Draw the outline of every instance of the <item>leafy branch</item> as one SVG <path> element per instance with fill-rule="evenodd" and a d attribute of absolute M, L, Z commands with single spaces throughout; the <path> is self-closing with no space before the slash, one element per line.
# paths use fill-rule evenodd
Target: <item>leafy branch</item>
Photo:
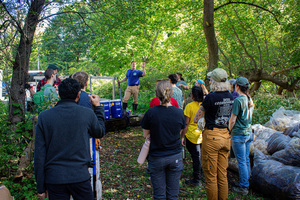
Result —
<path fill-rule="evenodd" d="M 281 25 L 275 14 L 271 11 L 263 7 L 252 3 L 242 2 L 235 2 L 228 0 L 230 1 L 226 3 L 219 6 L 215 8 L 214 7 L 214 11 L 216 11 L 221 8 L 228 5 L 233 4 L 242 4 L 252 6 L 263 10 L 270 13 L 272 15 L 273 15 L 274 18 L 279 25 Z"/>
<path fill-rule="evenodd" d="M 0 3 L 5 10 L 5 11 L 9 16 L 15 23 L 17 25 L 13 25 L 17 28 L 18 32 L 19 32 L 24 35 L 25 35 L 25 34 L 21 26 L 15 18 L 16 17 L 13 17 L 9 11 L 7 9 L 5 3 L 4 4 L 2 0 L 0 0 Z"/>

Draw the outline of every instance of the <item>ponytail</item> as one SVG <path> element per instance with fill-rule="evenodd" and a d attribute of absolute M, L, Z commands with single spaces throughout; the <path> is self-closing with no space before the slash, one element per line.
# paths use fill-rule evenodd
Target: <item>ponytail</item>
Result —
<path fill-rule="evenodd" d="M 242 93 L 243 93 L 247 96 L 248 100 L 248 108 L 255 106 L 254 105 L 254 104 L 249 93 L 249 88 L 247 87 L 242 86 L 238 85 Z"/>
<path fill-rule="evenodd" d="M 158 82 L 157 83 L 156 88 L 155 93 L 156 91 L 156 96 L 158 97 L 162 104 L 167 103 L 169 103 L 172 95 L 173 95 L 173 91 L 171 82 L 169 81 L 171 80 L 162 80 Z"/>

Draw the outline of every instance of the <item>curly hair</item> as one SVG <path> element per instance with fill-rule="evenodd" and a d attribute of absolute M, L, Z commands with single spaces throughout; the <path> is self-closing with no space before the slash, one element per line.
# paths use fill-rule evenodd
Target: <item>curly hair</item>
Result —
<path fill-rule="evenodd" d="M 198 102 L 202 102 L 203 100 L 204 93 L 203 92 L 202 88 L 198 86 L 193 86 L 192 89 L 193 100 Z"/>
<path fill-rule="evenodd" d="M 170 74 L 168 77 L 171 81 L 172 84 L 176 84 L 178 82 L 178 78 L 177 74 Z"/>

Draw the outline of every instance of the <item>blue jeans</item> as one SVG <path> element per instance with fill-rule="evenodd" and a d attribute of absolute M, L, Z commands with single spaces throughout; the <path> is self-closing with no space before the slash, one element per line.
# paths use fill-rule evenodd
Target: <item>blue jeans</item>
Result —
<path fill-rule="evenodd" d="M 193 177 L 194 181 L 199 182 L 203 175 L 202 172 L 201 151 L 201 144 L 195 144 L 191 142 L 186 138 L 186 145 L 187 149 L 191 155 L 191 156 L 193 163 Z"/>
<path fill-rule="evenodd" d="M 250 145 L 253 140 L 255 134 L 251 133 L 249 134 L 251 135 L 240 135 L 232 136 L 232 148 L 237 159 L 239 171 L 239 186 L 242 187 L 249 187 L 249 181 L 251 172 L 250 165 L 249 155 L 250 151 Z"/>
<path fill-rule="evenodd" d="M 178 199 L 179 197 L 179 184 L 181 173 L 183 167 L 182 158 L 182 153 L 165 157 L 154 157 L 150 154 L 148 158 L 148 173 L 150 174 L 152 186 L 153 188 L 153 198 L 156 199 Z"/>

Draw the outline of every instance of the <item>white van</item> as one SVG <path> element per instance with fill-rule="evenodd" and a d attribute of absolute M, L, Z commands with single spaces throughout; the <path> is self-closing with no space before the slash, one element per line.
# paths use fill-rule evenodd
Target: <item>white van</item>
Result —
<path fill-rule="evenodd" d="M 28 83 L 32 87 L 35 92 L 36 92 L 37 88 L 38 82 L 45 77 L 44 74 L 45 71 L 43 70 L 29 70 L 28 73 L 29 76 L 27 84 Z M 33 98 L 30 94 L 30 91 L 28 90 L 26 90 L 26 107 L 28 111 L 29 107 L 28 104 L 33 105 Z"/>

